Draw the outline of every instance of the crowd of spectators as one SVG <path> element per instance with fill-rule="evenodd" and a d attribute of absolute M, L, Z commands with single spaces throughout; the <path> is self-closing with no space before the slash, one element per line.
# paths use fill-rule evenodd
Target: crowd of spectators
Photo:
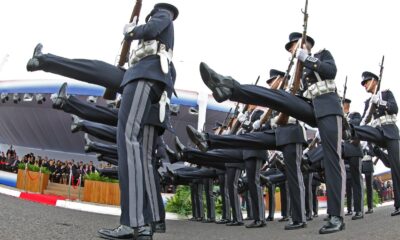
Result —
<path fill-rule="evenodd" d="M 382 181 L 381 177 L 377 176 L 379 177 L 374 177 L 373 183 L 373 187 L 377 192 L 381 203 L 385 201 L 389 201 L 394 199 L 393 186 L 392 180 Z"/>
<path fill-rule="evenodd" d="M 2 152 L 1 151 L 0 162 L 0 170 L 3 170 L 16 173 L 18 169 L 18 165 L 20 162 L 17 155 L 15 151 L 11 146 L 10 149 L 8 149 L 6 153 Z"/>
<path fill-rule="evenodd" d="M 50 159 L 46 156 L 47 157 L 35 156 L 32 152 L 25 155 L 20 159 L 15 150 L 11 146 L 6 153 L 1 152 L 0 161 L 0 170 L 17 173 L 18 169 L 18 165 L 21 163 L 28 164 L 40 167 L 45 167 L 51 172 L 49 180 L 52 182 L 64 184 L 69 184 L 70 180 L 72 184 L 76 185 L 79 184 L 84 184 L 84 176 L 97 171 L 92 161 L 88 163 L 84 163 L 83 161 L 75 161 L 74 159 L 63 161 L 54 159 Z M 111 164 L 106 164 L 100 163 L 99 168 L 111 168 Z M 79 183 L 79 178 L 81 180 Z"/>

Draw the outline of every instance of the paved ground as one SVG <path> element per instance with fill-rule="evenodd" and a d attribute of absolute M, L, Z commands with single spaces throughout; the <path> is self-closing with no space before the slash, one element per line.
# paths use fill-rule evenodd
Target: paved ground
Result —
<path fill-rule="evenodd" d="M 167 233 L 155 235 L 154 240 L 242 240 L 246 239 L 301 240 L 315 239 L 322 240 L 327 239 L 331 240 L 354 239 L 400 239 L 400 217 L 390 217 L 390 213 L 394 207 L 381 207 L 376 209 L 374 214 L 365 216 L 364 220 L 352 221 L 346 216 L 346 230 L 339 233 L 328 235 L 319 235 L 318 230 L 323 223 L 322 216 L 308 223 L 308 228 L 294 231 L 283 231 L 284 223 L 273 222 L 268 224 L 267 228 L 257 229 L 247 229 L 243 227 L 228 227 L 210 223 L 208 224 L 186 221 L 167 221 Z M 68 239 L 99 239 L 96 233 L 98 229 L 105 226 L 110 227 L 116 226 L 118 222 L 119 217 L 78 211 L 43 205 L 0 194 L 0 240 L 29 239 L 55 239 L 59 240 Z"/>

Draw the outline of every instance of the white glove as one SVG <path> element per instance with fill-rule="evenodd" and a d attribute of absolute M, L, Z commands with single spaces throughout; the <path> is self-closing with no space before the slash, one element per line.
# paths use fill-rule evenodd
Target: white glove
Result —
<path fill-rule="evenodd" d="M 270 125 L 272 129 L 273 129 L 277 128 L 277 124 L 276 123 L 279 117 L 279 115 L 276 116 L 270 120 Z"/>
<path fill-rule="evenodd" d="M 245 113 L 239 112 L 241 113 L 239 113 L 237 118 L 240 123 L 243 123 L 247 118 L 247 112 Z"/>
<path fill-rule="evenodd" d="M 244 106 L 243 104 L 240 104 L 238 110 L 238 112 L 241 112 L 239 113 L 243 112 Z"/>
<path fill-rule="evenodd" d="M 252 124 L 252 128 L 255 130 L 260 129 L 261 125 L 261 121 L 259 119 L 253 122 L 255 123 Z"/>
<path fill-rule="evenodd" d="M 304 49 L 300 48 L 298 48 L 296 52 L 296 58 L 297 58 L 302 62 L 304 62 L 307 58 L 309 55 L 308 51 Z"/>
<path fill-rule="evenodd" d="M 136 27 L 137 23 L 136 24 L 137 20 L 136 22 L 137 17 L 135 16 L 133 19 L 133 21 L 127 24 L 126 23 L 123 29 L 123 35 L 125 35 L 133 31 L 134 28 Z"/>
<path fill-rule="evenodd" d="M 371 103 L 374 104 L 378 104 L 379 100 L 380 102 L 380 98 L 379 94 L 376 94 L 372 95 L 372 96 L 370 100 Z"/>

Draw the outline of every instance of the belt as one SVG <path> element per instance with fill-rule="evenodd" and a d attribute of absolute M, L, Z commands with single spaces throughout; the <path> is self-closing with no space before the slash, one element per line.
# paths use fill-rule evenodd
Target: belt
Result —
<path fill-rule="evenodd" d="M 383 125 L 396 124 L 397 120 L 397 118 L 396 114 L 391 114 L 393 115 L 385 115 L 371 121 L 370 125 L 373 127 L 381 126 Z"/>
<path fill-rule="evenodd" d="M 165 44 L 163 44 L 156 40 L 151 40 L 147 41 L 141 41 L 138 46 L 138 48 L 132 51 L 130 58 L 130 64 L 134 65 L 142 59 L 148 56 L 153 55 L 157 55 L 164 56 L 167 60 L 172 61 L 173 52 L 170 48 L 167 52 L 167 48 Z"/>
<path fill-rule="evenodd" d="M 324 94 L 335 92 L 336 92 L 336 85 L 334 80 L 325 80 L 323 81 L 319 81 L 309 86 L 307 90 L 304 92 L 303 97 L 310 99 L 313 99 Z"/>

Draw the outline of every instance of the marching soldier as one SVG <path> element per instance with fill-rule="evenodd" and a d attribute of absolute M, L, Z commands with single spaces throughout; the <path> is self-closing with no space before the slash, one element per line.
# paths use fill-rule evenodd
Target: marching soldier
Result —
<path fill-rule="evenodd" d="M 350 185 L 351 190 L 347 191 L 349 195 L 347 200 L 350 201 L 350 208 L 348 208 L 348 212 L 351 212 L 351 202 L 353 199 L 354 210 L 355 214 L 352 218 L 352 220 L 357 220 L 363 218 L 364 210 L 363 195 L 363 182 L 361 170 L 361 161 L 363 154 L 361 146 L 359 141 L 343 141 L 343 156 L 344 160 L 348 163 L 349 167 L 349 172 L 351 176 L 349 178 L 351 186 Z M 357 112 L 350 112 L 350 108 L 351 100 L 347 98 L 343 100 L 343 107 L 345 116 L 350 124 L 354 126 L 359 126 L 361 121 L 361 114 Z"/>
<path fill-rule="evenodd" d="M 228 190 L 230 203 L 232 211 L 232 221 L 226 222 L 226 226 L 241 226 L 244 224 L 242 215 L 238 190 L 238 181 L 242 170 L 244 169 L 243 156 L 242 150 L 236 149 L 221 149 L 205 152 L 204 152 L 184 146 L 176 136 L 175 140 L 177 152 L 176 153 L 169 149 L 167 152 L 169 154 L 169 158 L 172 163 L 179 161 L 186 161 L 198 165 L 208 167 L 213 167 L 226 170 L 226 176 L 227 183 L 225 186 Z"/>
<path fill-rule="evenodd" d="M 345 180 L 344 164 L 340 154 L 341 150 L 343 111 L 337 91 L 334 79 L 337 71 L 334 59 L 330 52 L 324 49 L 311 56 L 311 50 L 315 41 L 309 36 L 306 37 L 306 44 L 297 49 L 297 42 L 302 37 L 302 33 L 291 33 L 289 37 L 289 41 L 285 46 L 286 50 L 295 54 L 296 58 L 303 63 L 304 67 L 302 77 L 302 81 L 305 93 L 304 97 L 309 99 L 308 101 L 291 94 L 282 90 L 273 90 L 251 85 L 242 85 L 236 81 L 231 77 L 222 76 L 210 68 L 204 63 L 200 63 L 200 70 L 201 76 L 205 84 L 212 90 L 214 98 L 220 103 L 228 99 L 234 101 L 268 107 L 289 115 L 312 126 L 317 126 L 319 130 L 322 142 L 324 155 L 324 161 L 328 195 L 328 213 L 332 216 L 326 225 L 319 230 L 321 234 L 333 233 L 344 229 L 343 214 Z"/>
<path fill-rule="evenodd" d="M 283 150 L 284 160 L 288 169 L 287 176 L 289 189 L 290 203 L 292 207 L 292 222 L 285 226 L 285 230 L 292 230 L 306 227 L 304 194 L 304 185 L 302 173 L 300 168 L 303 145 L 306 143 L 305 139 L 304 130 L 300 124 L 294 119 L 290 117 L 289 124 L 283 126 L 279 126 L 273 130 L 265 130 L 261 132 L 255 132 L 236 135 L 221 135 L 223 136 L 209 134 L 205 135 L 198 132 L 191 126 L 187 127 L 188 134 L 192 141 L 202 149 L 209 147 L 214 148 L 227 148 L 236 147 L 246 149 L 264 149 L 273 150 L 278 149 Z M 270 72 L 270 76 L 273 81 L 282 81 L 285 74 L 286 73 L 272 69 Z"/>
<path fill-rule="evenodd" d="M 35 49 L 33 58 L 29 61 L 27 67 L 28 71 L 43 70 L 65 75 L 95 84 L 100 84 L 97 80 L 102 78 L 102 83 L 113 89 L 118 89 L 123 94 L 118 115 L 118 140 L 119 180 L 121 191 L 121 210 L 120 227 L 113 229 L 100 229 L 99 234 L 104 237 L 115 239 L 123 238 L 132 235 L 131 227 L 137 230 L 141 227 L 160 220 L 155 185 L 151 155 L 153 147 L 158 131 L 154 126 L 146 123 L 151 105 L 160 102 L 160 121 L 163 122 L 165 117 L 164 112 L 167 98 L 173 91 L 175 76 L 175 71 L 171 59 L 174 46 L 174 29 L 173 22 L 178 16 L 178 9 L 170 4 L 160 3 L 155 5 L 153 9 L 146 19 L 146 24 L 136 26 L 136 20 L 129 24 L 124 29 L 126 41 L 139 40 L 139 44 L 132 59 L 132 67 L 125 71 L 114 66 L 101 63 L 99 67 L 96 61 L 79 60 L 74 62 L 78 64 L 78 68 L 67 64 L 65 69 L 59 69 L 56 61 L 51 62 L 56 58 L 47 58 L 48 62 L 44 60 L 40 45 Z M 137 239 L 152 239 L 152 232 L 146 230 L 139 233 Z M 97 77 L 102 71 L 104 76 Z M 63 58 L 58 58 L 62 62 Z M 100 68 L 100 73 L 96 71 Z"/>
<path fill-rule="evenodd" d="M 370 105 L 374 106 L 376 110 L 372 114 L 373 119 L 369 125 L 356 126 L 355 129 L 356 136 L 361 140 L 376 144 L 376 145 L 387 149 L 388 153 L 388 159 L 390 163 L 395 198 L 394 203 L 395 210 L 391 214 L 391 216 L 396 216 L 400 215 L 400 171 L 399 140 L 400 140 L 398 128 L 396 124 L 396 115 L 398 112 L 398 107 L 393 94 L 390 90 L 378 91 L 377 92 L 379 77 L 371 72 L 366 71 L 362 73 L 362 79 L 361 84 L 367 92 L 374 94 L 365 103 L 365 108 L 363 116 L 363 120 L 368 114 L 368 109 L 370 109 Z"/>

